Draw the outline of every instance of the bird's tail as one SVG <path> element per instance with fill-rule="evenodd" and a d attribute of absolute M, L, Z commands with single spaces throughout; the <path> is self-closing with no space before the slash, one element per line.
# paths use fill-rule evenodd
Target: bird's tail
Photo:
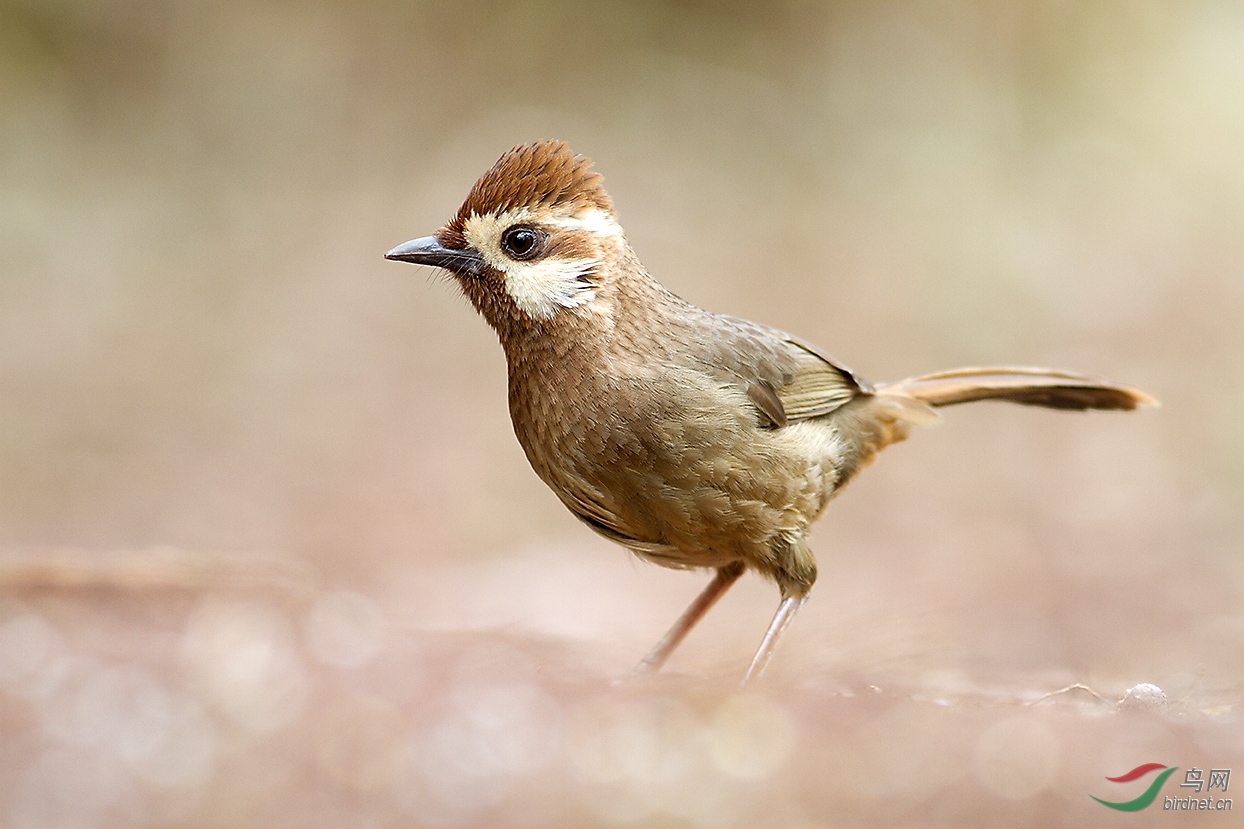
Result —
<path fill-rule="evenodd" d="M 1138 389 L 1071 372 L 1041 368 L 1023 367 L 990 367 L 986 368 L 961 368 L 929 374 L 878 386 L 875 390 L 879 396 L 910 397 L 934 407 L 938 407 L 980 400 L 1003 400 L 1021 404 L 1068 410 L 1131 410 L 1140 405 L 1159 405 L 1157 400 Z"/>

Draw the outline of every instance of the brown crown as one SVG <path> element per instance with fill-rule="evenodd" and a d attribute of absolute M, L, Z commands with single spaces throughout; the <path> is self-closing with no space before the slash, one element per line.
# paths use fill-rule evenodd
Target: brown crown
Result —
<path fill-rule="evenodd" d="M 507 152 L 477 181 L 455 217 L 441 232 L 442 243 L 454 248 L 453 242 L 461 240 L 461 246 L 465 245 L 462 230 L 463 222 L 472 215 L 489 215 L 524 207 L 531 209 L 567 206 L 573 210 L 594 206 L 612 213 L 614 208 L 602 185 L 603 177 L 591 169 L 592 163 L 589 158 L 574 154 L 565 142 L 558 141 L 542 141 L 515 147 Z"/>

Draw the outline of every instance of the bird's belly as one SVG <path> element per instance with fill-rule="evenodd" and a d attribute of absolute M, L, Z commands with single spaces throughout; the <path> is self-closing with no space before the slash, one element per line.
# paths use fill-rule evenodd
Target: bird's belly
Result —
<path fill-rule="evenodd" d="M 757 561 L 772 555 L 774 548 L 800 537 L 825 506 L 838 483 L 844 445 L 829 419 L 823 418 L 796 423 L 778 430 L 757 427 L 750 413 L 709 417 L 648 419 L 637 425 L 621 420 L 595 427 L 548 428 L 543 435 L 519 435 L 534 469 L 571 510 L 597 530 L 656 563 L 672 567 L 718 567 L 733 561 Z"/>

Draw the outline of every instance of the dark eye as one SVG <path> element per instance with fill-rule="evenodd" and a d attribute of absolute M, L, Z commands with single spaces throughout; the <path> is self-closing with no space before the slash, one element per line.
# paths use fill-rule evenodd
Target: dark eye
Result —
<path fill-rule="evenodd" d="M 519 225 L 507 229 L 501 237 L 501 247 L 504 253 L 515 260 L 525 260 L 533 258 L 538 254 L 544 237 L 543 233 L 533 228 Z"/>

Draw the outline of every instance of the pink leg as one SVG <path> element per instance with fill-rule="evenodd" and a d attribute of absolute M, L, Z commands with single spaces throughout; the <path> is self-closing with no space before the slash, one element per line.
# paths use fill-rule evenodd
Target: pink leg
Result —
<path fill-rule="evenodd" d="M 665 635 L 634 669 L 635 674 L 659 670 L 674 650 L 679 645 L 694 626 L 741 575 L 746 569 L 740 561 L 732 564 L 718 569 L 716 576 L 680 617 Z"/>
<path fill-rule="evenodd" d="M 752 662 L 742 683 L 744 685 L 761 675 L 769 662 L 778 639 L 790 623 L 807 598 L 806 594 L 802 596 L 787 596 L 783 598 Z"/>

